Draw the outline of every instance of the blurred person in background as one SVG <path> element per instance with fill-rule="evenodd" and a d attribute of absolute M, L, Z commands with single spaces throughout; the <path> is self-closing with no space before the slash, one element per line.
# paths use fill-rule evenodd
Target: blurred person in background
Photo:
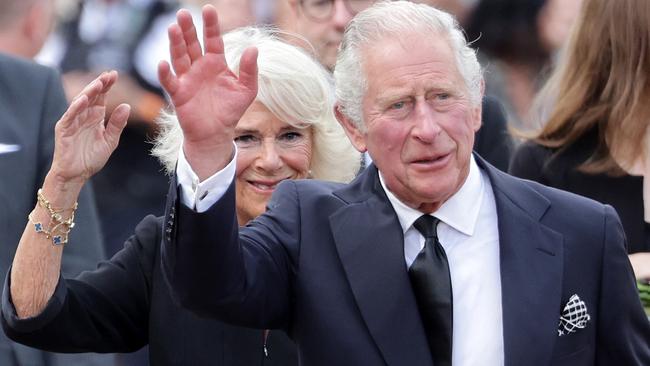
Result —
<path fill-rule="evenodd" d="M 464 27 L 466 23 L 468 17 L 474 7 L 479 0 L 415 0 L 412 2 L 419 3 L 423 3 L 437 8 L 447 12 L 455 16 L 460 25 Z"/>
<path fill-rule="evenodd" d="M 0 182 L 0 205 L 4 208 L 0 213 L 0 231 L 5 239 L 0 247 L 0 273 L 7 273 L 24 225 L 24 219 L 36 202 L 37 193 L 50 166 L 54 144 L 54 124 L 63 113 L 67 105 L 59 74 L 54 70 L 37 64 L 29 60 L 39 52 L 54 23 L 54 0 L 0 0 L 0 169 L 3 173 Z M 79 195 L 79 214 L 84 216 L 79 221 L 78 231 L 70 237 L 71 246 L 62 260 L 62 273 L 66 276 L 75 276 L 84 270 L 93 269 L 98 261 L 105 258 L 91 184 L 88 185 Z M 71 355 L 50 353 L 27 347 L 10 341 L 3 333 L 0 337 L 0 364 L 8 366 L 66 366 L 71 364 L 83 366 L 113 365 L 113 355 Z"/>
<path fill-rule="evenodd" d="M 54 8 L 54 0 L 0 0 L 0 51 L 6 53 L 25 58 L 31 59 L 40 51 L 55 23 Z"/>
<path fill-rule="evenodd" d="M 515 175 L 585 196 L 613 206 L 620 216 L 628 241 L 628 251 L 637 279 L 650 279 L 650 127 L 650 105 L 650 2 L 643 0 L 585 0 L 570 40 L 554 72 L 539 96 L 538 113 L 545 117 L 545 125 L 538 131 L 528 135 L 528 141 L 519 147 L 510 166 L 510 172 Z"/>
<path fill-rule="evenodd" d="M 197 317 L 174 303 L 162 277 L 160 243 L 163 235 L 171 235 L 162 218 L 149 215 L 139 224 L 123 249 L 93 272 L 87 272 L 74 279 L 58 278 L 60 247 L 54 247 L 28 224 L 15 259 L 14 270 L 8 280 L 3 302 L 3 326 L 12 338 L 37 347 L 69 352 L 93 351 L 110 352 L 128 352 L 149 344 L 151 365 L 297 365 L 297 357 L 294 345 L 283 331 L 266 331 L 230 326 L 219 321 Z M 351 180 L 359 168 L 360 155 L 352 146 L 334 117 L 332 80 L 328 72 L 305 52 L 280 40 L 273 32 L 255 28 L 244 28 L 224 36 L 225 56 L 236 74 L 244 50 L 254 45 L 258 50 L 259 91 L 255 101 L 238 122 L 235 143 L 238 149 L 237 168 L 236 208 L 238 223 L 242 226 L 262 213 L 277 184 L 285 179 L 316 178 L 344 182 Z M 58 154 L 44 186 L 44 196 L 61 208 L 70 206 L 61 200 L 74 199 L 74 194 L 85 179 L 100 169 L 114 148 L 128 116 L 127 106 L 118 107 L 104 129 L 95 122 L 105 116 L 104 96 L 115 82 L 116 74 L 109 72 L 87 87 L 59 123 L 56 141 Z M 168 171 L 175 170 L 183 136 L 175 115 L 166 115 L 155 151 Z M 54 184 L 56 176 L 75 177 L 69 195 Z M 178 17 L 178 24 L 191 23 L 189 11 L 180 11 Z M 24 285 L 34 278 L 45 283 L 45 287 L 36 289 Z M 176 24 L 169 32 L 177 38 L 183 35 Z M 46 264 L 40 268 L 32 265 L 36 260 Z M 43 215 L 43 210 L 37 207 L 35 215 Z M 69 144 L 69 140 L 86 142 Z M 216 116 L 220 106 L 214 106 Z"/>
<path fill-rule="evenodd" d="M 288 7 L 283 8 L 291 13 L 284 17 L 285 30 L 303 36 L 308 43 L 306 44 L 301 39 L 292 39 L 301 47 L 310 49 L 325 67 L 332 70 L 336 61 L 337 52 L 346 26 L 357 13 L 371 6 L 376 0 L 281 0 L 288 2 Z"/>
<path fill-rule="evenodd" d="M 485 69 L 486 95 L 495 97 L 502 102 L 507 112 L 509 125 L 520 130 L 529 130 L 528 115 L 534 97 L 552 66 L 552 56 L 567 36 L 567 31 L 576 15 L 580 0 L 479 0 L 468 19 L 466 28 L 469 39 L 480 52 L 481 62 Z"/>

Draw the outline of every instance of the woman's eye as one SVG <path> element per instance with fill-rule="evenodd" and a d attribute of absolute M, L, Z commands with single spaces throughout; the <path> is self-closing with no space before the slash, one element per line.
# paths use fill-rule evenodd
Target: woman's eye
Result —
<path fill-rule="evenodd" d="M 295 142 L 301 139 L 303 135 L 301 133 L 297 132 L 288 132 L 283 134 L 279 137 L 280 141 L 287 142 Z"/>

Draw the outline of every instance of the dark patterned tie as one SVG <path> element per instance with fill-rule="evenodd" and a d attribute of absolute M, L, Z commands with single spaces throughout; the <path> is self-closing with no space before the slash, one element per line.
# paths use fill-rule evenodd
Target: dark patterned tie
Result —
<path fill-rule="evenodd" d="M 437 237 L 437 226 L 440 220 L 429 215 L 423 215 L 415 221 L 413 225 L 425 238 L 425 245 L 414 261 L 409 269 L 409 275 L 428 340 L 435 366 L 450 366 L 452 357 L 452 329 L 453 313 L 452 290 L 447 256 Z"/>

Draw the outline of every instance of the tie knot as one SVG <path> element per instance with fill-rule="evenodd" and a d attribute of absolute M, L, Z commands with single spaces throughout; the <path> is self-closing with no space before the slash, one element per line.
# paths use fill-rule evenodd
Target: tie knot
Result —
<path fill-rule="evenodd" d="M 440 221 L 438 218 L 428 215 L 423 215 L 414 222 L 413 226 L 426 238 L 437 238 L 437 226 Z"/>

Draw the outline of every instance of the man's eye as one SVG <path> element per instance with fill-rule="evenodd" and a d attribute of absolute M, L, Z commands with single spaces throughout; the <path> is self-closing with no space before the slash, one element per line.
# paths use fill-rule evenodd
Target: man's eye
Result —
<path fill-rule="evenodd" d="M 323 7 L 330 6 L 333 1 L 331 0 L 311 0 L 305 2 L 305 5 L 315 7 Z"/>
<path fill-rule="evenodd" d="M 441 100 L 445 100 L 451 98 L 451 95 L 448 93 L 439 93 L 438 95 L 437 93 L 437 98 Z"/>
<path fill-rule="evenodd" d="M 402 102 L 393 103 L 391 106 L 391 109 L 401 109 L 405 107 L 406 103 L 402 101 Z"/>

